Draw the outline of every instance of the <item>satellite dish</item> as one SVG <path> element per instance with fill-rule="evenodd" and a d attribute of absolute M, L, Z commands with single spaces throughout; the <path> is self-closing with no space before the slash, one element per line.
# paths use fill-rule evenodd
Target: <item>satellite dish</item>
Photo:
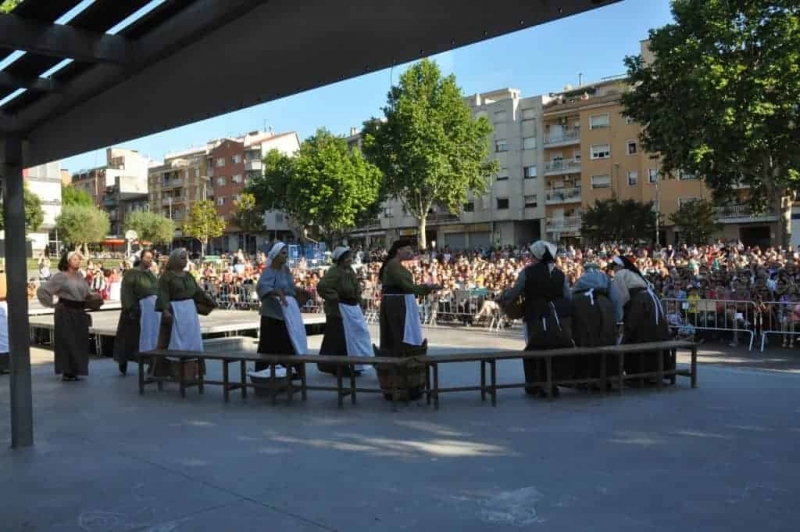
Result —
<path fill-rule="evenodd" d="M 138 236 L 137 232 L 133 230 L 130 230 L 125 233 L 125 239 L 129 241 L 137 240 Z"/>

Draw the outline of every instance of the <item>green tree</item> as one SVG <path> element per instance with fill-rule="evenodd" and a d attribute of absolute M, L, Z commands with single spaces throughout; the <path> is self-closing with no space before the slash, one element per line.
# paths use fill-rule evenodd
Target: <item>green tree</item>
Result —
<path fill-rule="evenodd" d="M 21 2 L 23 0 L 3 0 L 0 4 L 0 13 L 9 13 L 15 9 Z"/>
<path fill-rule="evenodd" d="M 74 205 L 62 206 L 62 211 L 56 220 L 57 228 L 62 239 L 77 249 L 83 248 L 84 252 L 88 257 L 88 244 L 102 241 L 108 233 L 110 228 L 110 222 L 107 214 L 94 206 Z"/>
<path fill-rule="evenodd" d="M 264 218 L 264 210 L 259 207 L 255 196 L 250 192 L 245 192 L 240 195 L 239 199 L 234 201 L 235 211 L 230 220 L 237 228 L 246 233 L 256 235 L 264 233 L 266 229 Z"/>
<path fill-rule="evenodd" d="M 717 222 L 716 215 L 716 210 L 712 202 L 704 200 L 697 200 L 688 202 L 682 204 L 678 210 L 670 216 L 671 221 L 676 225 L 680 232 L 681 239 L 688 244 L 706 244 L 714 234 L 720 231 L 723 227 Z"/>
<path fill-rule="evenodd" d="M 33 193 L 25 186 L 23 194 L 25 217 L 25 227 L 27 232 L 36 232 L 44 221 L 44 214 L 41 200 L 37 195 Z M 0 230 L 4 230 L 4 213 L 2 199 L 0 197 Z"/>
<path fill-rule="evenodd" d="M 136 211 L 127 215 L 125 219 L 125 229 L 136 231 L 140 240 L 151 242 L 155 244 L 163 244 L 171 242 L 174 237 L 175 224 L 172 220 L 160 214 L 150 211 Z"/>
<path fill-rule="evenodd" d="M 293 158 L 274 152 L 265 158 L 265 172 L 263 177 L 252 181 L 248 189 L 255 197 L 259 206 L 266 210 L 284 211 L 296 224 L 305 228 L 317 228 L 331 243 L 336 241 L 355 227 L 363 214 L 371 210 L 378 201 L 382 178 L 380 170 L 365 160 L 359 150 L 349 150 L 345 137 L 333 135 L 325 129 L 321 129 L 304 141 L 297 155 Z"/>
<path fill-rule="evenodd" d="M 88 193 L 83 190 L 70 186 L 62 186 L 62 206 L 78 205 L 83 206 L 95 206 L 94 200 L 92 198 Z"/>
<path fill-rule="evenodd" d="M 585 211 L 582 217 L 581 233 L 585 238 L 597 243 L 602 242 L 635 243 L 654 240 L 657 215 L 651 203 L 642 203 L 631 200 L 621 201 L 615 198 L 604 200 L 597 200 L 594 205 Z"/>
<path fill-rule="evenodd" d="M 222 236 L 226 226 L 225 220 L 219 216 L 213 202 L 209 200 L 203 200 L 195 203 L 190 210 L 188 218 L 184 223 L 183 228 L 183 232 L 187 235 L 197 238 L 201 243 L 201 255 L 205 256 L 205 250 L 209 239 Z"/>
<path fill-rule="evenodd" d="M 791 228 L 791 206 L 800 176 L 800 41 L 800 4 L 795 0 L 672 0 L 673 23 L 650 32 L 649 48 L 655 57 L 650 64 L 641 56 L 627 57 L 625 61 L 634 89 L 622 97 L 625 113 L 643 125 L 642 141 L 647 150 L 662 154 L 664 171 L 684 170 L 704 178 L 718 200 L 730 198 L 734 187 L 740 183 L 750 186 L 750 202 L 758 211 L 767 206 L 781 214 L 780 244 L 789 244 Z"/>
<path fill-rule="evenodd" d="M 496 161 L 488 161 L 490 124 L 485 117 L 474 118 L 453 75 L 444 77 L 435 61 L 423 60 L 413 66 L 402 75 L 398 85 L 391 88 L 383 111 L 385 120 L 373 119 L 365 123 L 363 131 L 363 147 L 366 157 L 384 173 L 387 196 L 400 200 L 408 212 L 417 219 L 420 248 L 428 246 L 425 237 L 426 217 L 433 206 L 438 205 L 453 213 L 458 213 L 466 201 L 469 191 L 482 195 L 487 189 L 489 177 L 495 174 L 499 168 Z"/>

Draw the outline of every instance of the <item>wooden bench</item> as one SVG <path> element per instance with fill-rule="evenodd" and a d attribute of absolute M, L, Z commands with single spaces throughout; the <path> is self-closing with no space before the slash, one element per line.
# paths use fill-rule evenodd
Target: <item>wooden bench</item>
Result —
<path fill-rule="evenodd" d="M 382 388 L 368 388 L 357 386 L 354 373 L 350 371 L 349 386 L 344 387 L 344 368 L 353 366 L 357 364 L 374 366 L 381 365 L 398 372 L 404 371 L 406 359 L 389 357 L 356 357 L 313 355 L 265 355 L 244 351 L 236 351 L 228 353 L 184 351 L 157 350 L 138 353 L 139 375 L 139 392 L 144 395 L 145 385 L 155 383 L 162 389 L 163 382 L 175 380 L 168 377 L 157 377 L 145 375 L 144 365 L 160 359 L 176 359 L 179 365 L 179 376 L 178 380 L 181 396 L 185 397 L 187 387 L 197 387 L 199 393 L 203 394 L 205 385 L 222 385 L 224 400 L 228 403 L 230 391 L 241 390 L 242 398 L 247 398 L 247 388 L 255 386 L 247 381 L 246 362 L 259 362 L 268 364 L 271 376 L 270 395 L 274 405 L 277 401 L 277 396 L 285 390 L 290 402 L 293 398 L 295 389 L 290 370 L 282 379 L 276 376 L 278 366 L 284 366 L 288 369 L 297 368 L 300 378 L 299 390 L 303 401 L 307 399 L 307 390 L 330 391 L 337 392 L 339 406 L 343 406 L 344 398 L 350 396 L 352 404 L 356 403 L 357 393 L 386 393 Z M 185 374 L 185 364 L 190 361 L 222 361 L 223 381 L 206 380 L 204 371 L 200 371 L 197 380 L 187 380 Z M 306 375 L 306 364 L 331 364 L 337 366 L 336 386 L 308 385 Z M 240 363 L 240 382 L 231 382 L 229 364 Z M 395 404 L 399 394 L 397 389 L 393 389 L 392 394 Z"/>
<path fill-rule="evenodd" d="M 497 389 L 544 387 L 547 391 L 558 385 L 591 385 L 598 384 L 604 394 L 609 383 L 617 383 L 619 395 L 623 393 L 626 380 L 657 378 L 657 388 L 661 389 L 665 378 L 669 377 L 674 385 L 677 376 L 690 377 L 692 389 L 697 386 L 697 344 L 689 341 L 666 341 L 660 342 L 615 346 L 571 348 L 534 351 L 499 351 L 446 355 L 431 355 L 405 358 L 381 357 L 302 355 L 262 355 L 250 352 L 213 353 L 163 350 L 139 353 L 139 388 L 142 395 L 146 384 L 157 383 L 161 389 L 163 381 L 172 379 L 144 375 L 144 363 L 166 358 L 177 359 L 180 369 L 178 381 L 182 398 L 187 387 L 197 387 L 201 395 L 205 384 L 223 386 L 224 401 L 228 402 L 230 391 L 240 390 L 244 399 L 247 395 L 247 388 L 254 385 L 247 382 L 246 362 L 267 362 L 271 376 L 270 396 L 274 405 L 277 401 L 277 396 L 285 391 L 290 402 L 297 387 L 305 401 L 309 390 L 336 391 L 339 407 L 343 406 L 345 396 L 350 396 L 352 404 L 356 403 L 357 393 L 387 393 L 384 389 L 358 386 L 354 374 L 350 371 L 349 386 L 344 386 L 344 369 L 358 364 L 387 367 L 399 375 L 405 370 L 425 366 L 426 376 L 425 391 L 427 403 L 439 409 L 439 395 L 443 393 L 471 391 L 480 391 L 482 401 L 489 395 L 495 407 L 497 403 Z M 674 362 L 678 348 L 691 351 L 690 369 L 665 370 L 663 356 L 657 356 L 657 371 L 624 374 L 625 354 L 643 354 L 669 351 Z M 497 362 L 505 360 L 543 360 L 545 364 L 545 380 L 535 382 L 497 383 Z M 564 356 L 600 357 L 600 376 L 591 375 L 576 379 L 558 379 L 553 375 L 552 360 Z M 480 383 L 476 385 L 441 388 L 439 380 L 439 365 L 444 364 L 465 363 L 480 362 Z M 187 382 L 184 369 L 187 361 L 205 362 L 211 360 L 222 361 L 223 381 L 208 381 L 201 370 L 196 380 Z M 306 364 L 333 364 L 337 367 L 336 386 L 308 385 L 306 377 Z M 240 363 L 240 382 L 230 382 L 229 364 Z M 606 375 L 608 357 L 617 357 L 618 374 L 613 376 Z M 296 387 L 291 380 L 291 368 L 297 368 L 300 375 L 300 384 Z M 287 376 L 280 378 L 275 375 L 279 365 L 287 366 Z M 399 395 L 396 387 L 392 392 L 392 402 L 396 405 Z"/>
<path fill-rule="evenodd" d="M 410 360 L 426 365 L 428 374 L 426 392 L 428 405 L 433 398 L 434 407 L 438 410 L 439 394 L 453 392 L 480 391 L 482 400 L 486 399 L 487 394 L 491 396 L 493 406 L 496 406 L 498 389 L 520 388 L 536 386 L 551 390 L 554 385 L 588 385 L 599 384 L 604 393 L 608 383 L 617 383 L 618 391 L 622 395 L 625 381 L 637 379 L 656 378 L 658 389 L 662 388 L 664 377 L 670 377 L 674 385 L 676 376 L 685 376 L 691 378 L 691 387 L 695 389 L 697 382 L 697 344 L 691 341 L 671 341 L 598 347 L 581 347 L 535 351 L 499 351 L 476 353 L 416 357 Z M 677 349 L 685 349 L 691 351 L 691 361 L 689 370 L 665 370 L 663 366 L 663 357 L 657 356 L 657 370 L 653 372 L 642 372 L 631 374 L 624 374 L 625 355 L 630 353 L 641 354 L 652 353 L 657 354 L 669 350 L 674 361 Z M 496 363 L 501 360 L 544 360 L 546 380 L 533 382 L 497 384 Z M 552 370 L 552 359 L 567 356 L 600 357 L 601 375 L 575 379 L 555 379 Z M 442 364 L 480 362 L 480 385 L 442 388 L 439 383 L 439 365 Z M 606 376 L 607 361 L 609 356 L 616 356 L 618 364 L 618 376 Z M 490 382 L 487 384 L 487 367 L 488 365 Z"/>

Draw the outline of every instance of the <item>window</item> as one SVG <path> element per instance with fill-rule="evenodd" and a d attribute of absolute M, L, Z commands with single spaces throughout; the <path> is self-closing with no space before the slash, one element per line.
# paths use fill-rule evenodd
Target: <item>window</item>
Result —
<path fill-rule="evenodd" d="M 237 194 L 232 197 L 233 201 L 236 202 L 240 201 L 240 196 L 241 195 Z"/>
<path fill-rule="evenodd" d="M 679 179 L 682 180 L 692 180 L 697 179 L 697 176 L 693 174 L 685 172 L 681 170 L 679 174 Z"/>
<path fill-rule="evenodd" d="M 633 155 L 637 153 L 637 142 L 635 141 L 628 141 L 627 144 L 627 154 L 629 155 Z"/>
<path fill-rule="evenodd" d="M 533 166 L 528 166 L 524 167 L 524 175 L 525 179 L 529 179 L 537 177 L 537 169 L 535 165 L 531 165 Z"/>
<path fill-rule="evenodd" d="M 531 120 L 535 119 L 535 109 L 523 109 L 522 112 L 522 120 Z"/>
<path fill-rule="evenodd" d="M 625 117 L 626 124 L 630 124 L 629 125 L 634 123 L 634 119 L 631 117 Z"/>
<path fill-rule="evenodd" d="M 695 201 L 699 201 L 701 199 L 698 197 L 687 197 L 685 198 L 678 198 L 678 207 L 679 209 L 683 207 L 683 206 L 687 204 Z"/>
<path fill-rule="evenodd" d="M 508 151 L 507 145 L 507 141 L 505 140 L 497 140 L 495 144 L 496 150 L 496 152 L 504 152 Z"/>
<path fill-rule="evenodd" d="M 605 159 L 610 157 L 610 147 L 607 143 L 602 145 L 592 145 L 590 149 L 590 159 Z"/>
<path fill-rule="evenodd" d="M 506 111 L 499 111 L 494 113 L 494 122 L 497 123 L 502 122 L 506 122 L 507 120 L 507 115 Z"/>
<path fill-rule="evenodd" d="M 658 170 L 654 168 L 650 168 L 648 171 L 649 178 L 649 182 L 652 183 L 656 183 L 658 180 Z"/>
<path fill-rule="evenodd" d="M 225 204 L 225 197 L 219 197 L 218 199 L 217 197 L 216 204 L 219 206 L 224 206 Z"/>
<path fill-rule="evenodd" d="M 468 202 L 464 204 L 463 209 L 464 212 L 474 212 L 475 208 L 474 202 Z"/>
<path fill-rule="evenodd" d="M 507 168 L 501 168 L 498 173 L 497 177 L 496 178 L 497 181 L 504 181 L 509 179 L 508 170 Z"/>
<path fill-rule="evenodd" d="M 243 181 L 242 175 L 237 174 L 232 177 L 232 182 L 236 184 L 241 184 Z"/>
<path fill-rule="evenodd" d="M 638 172 L 634 171 L 629 171 L 628 173 L 627 171 L 628 185 L 631 186 L 636 186 L 638 183 Z"/>
<path fill-rule="evenodd" d="M 497 198 L 496 203 L 498 211 L 499 210 L 505 210 L 509 208 L 509 199 L 507 198 Z"/>
<path fill-rule="evenodd" d="M 525 206 L 527 208 L 536 208 L 538 205 L 538 199 L 537 195 L 533 194 L 535 195 L 528 195 L 524 196 Z"/>
<path fill-rule="evenodd" d="M 216 166 L 219 167 L 224 167 L 225 165 L 225 158 L 217 158 L 216 161 Z"/>
<path fill-rule="evenodd" d="M 605 128 L 609 127 L 609 114 L 603 114 L 601 115 L 590 115 L 590 129 L 598 129 Z"/>
<path fill-rule="evenodd" d="M 275 216 L 275 222 L 278 223 L 283 223 L 284 221 L 284 214 L 282 213 L 276 213 Z"/>
<path fill-rule="evenodd" d="M 219 186 L 225 186 L 226 184 L 226 178 L 224 177 L 218 177 L 216 180 L 216 185 Z"/>
<path fill-rule="evenodd" d="M 525 137 L 523 140 L 523 149 L 526 150 L 532 150 L 536 148 L 536 137 Z"/>
<path fill-rule="evenodd" d="M 596 189 L 603 188 L 608 188 L 611 186 L 611 182 L 610 175 L 595 175 L 591 177 L 592 187 Z"/>
<path fill-rule="evenodd" d="M 242 158 L 241 154 L 237 154 L 232 157 L 232 162 L 235 164 L 239 164 L 242 162 Z"/>

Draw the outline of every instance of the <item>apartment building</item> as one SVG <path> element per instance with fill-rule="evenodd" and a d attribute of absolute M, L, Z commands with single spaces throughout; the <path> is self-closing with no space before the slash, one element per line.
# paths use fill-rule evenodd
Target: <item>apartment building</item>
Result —
<path fill-rule="evenodd" d="M 486 117 L 492 125 L 493 131 L 490 137 L 490 158 L 498 162 L 499 172 L 490 178 L 487 194 L 469 195 L 460 214 L 452 214 L 438 206 L 431 208 L 426 220 L 426 236 L 429 243 L 436 242 L 437 247 L 449 246 L 454 249 L 526 242 L 540 237 L 543 229 L 541 223 L 545 213 L 543 198 L 544 190 L 539 170 L 543 161 L 541 120 L 542 97 L 521 98 L 519 89 L 506 88 L 469 97 L 466 101 L 475 116 Z M 405 211 L 400 201 L 388 201 L 379 219 L 381 232 L 389 242 L 401 237 L 415 239 L 417 235 L 417 221 Z M 369 228 L 361 228 L 352 235 L 357 240 L 376 240 L 377 225 Z M 356 131 L 351 130 L 348 141 L 351 146 L 357 146 L 360 142 Z"/>
<path fill-rule="evenodd" d="M 261 243 L 256 235 L 246 235 L 230 220 L 236 210 L 235 204 L 249 181 L 263 173 L 263 159 L 270 150 L 277 150 L 290 156 L 299 149 L 300 141 L 296 132 L 276 134 L 271 131 L 265 132 L 252 132 L 237 138 L 225 138 L 209 143 L 208 164 L 208 173 L 212 187 L 211 191 L 217 210 L 221 217 L 228 221 L 226 235 L 213 243 L 215 248 L 232 251 L 240 248 L 254 252 Z M 285 238 L 291 231 L 285 216 L 279 212 L 269 212 L 264 215 L 270 236 L 276 238 Z"/>
<path fill-rule="evenodd" d="M 43 221 L 40 227 L 34 232 L 27 233 L 27 237 L 30 242 L 32 254 L 37 255 L 47 249 L 53 254 L 58 254 L 59 248 L 58 235 L 56 229 L 56 219 L 60 215 L 62 206 L 61 182 L 61 165 L 58 161 L 22 170 L 25 184 L 29 191 L 39 197 L 43 214 Z"/>
<path fill-rule="evenodd" d="M 133 150 L 122 148 L 114 147 L 106 149 L 106 163 L 102 166 L 81 170 L 72 174 L 71 186 L 85 191 L 92 197 L 97 207 L 105 209 L 105 198 L 108 191 L 116 186 L 124 193 L 146 193 L 148 184 L 148 158 Z"/>

